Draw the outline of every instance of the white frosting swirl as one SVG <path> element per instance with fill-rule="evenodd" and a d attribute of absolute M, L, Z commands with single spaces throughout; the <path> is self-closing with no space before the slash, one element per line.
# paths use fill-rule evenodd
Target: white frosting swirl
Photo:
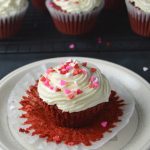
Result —
<path fill-rule="evenodd" d="M 0 16 L 3 17 L 10 16 L 14 15 L 18 13 L 23 9 L 26 7 L 27 7 L 28 3 L 28 0 L 0 0 Z"/>
<path fill-rule="evenodd" d="M 130 0 L 130 2 L 134 2 L 135 6 L 146 12 L 149 12 L 150 14 L 150 0 Z"/>
<path fill-rule="evenodd" d="M 91 11 L 95 8 L 100 6 L 102 4 L 103 0 L 58 0 L 60 1 L 56 0 L 53 0 L 53 2 L 63 10 L 67 12 L 74 13 L 87 12 Z"/>
<path fill-rule="evenodd" d="M 51 86 L 55 89 L 58 88 L 62 90 L 59 92 L 54 91 L 56 90 L 52 90 L 43 83 L 43 81 L 39 80 L 38 87 L 38 92 L 41 99 L 45 102 L 50 105 L 54 105 L 56 104 L 58 108 L 65 112 L 71 112 L 69 113 L 82 111 L 95 106 L 103 102 L 107 102 L 109 98 L 111 91 L 110 86 L 108 81 L 98 68 L 97 67 L 95 72 L 91 72 L 91 67 L 95 67 L 96 66 L 87 65 L 89 66 L 84 66 L 79 63 L 78 64 L 81 70 L 84 70 L 84 73 L 78 74 L 73 76 L 74 69 L 71 69 L 68 73 L 64 74 L 60 74 L 58 70 L 59 67 L 60 69 L 60 65 L 53 69 L 57 71 L 48 74 L 44 74 L 44 77 L 46 77 L 51 80 L 50 81 Z M 68 99 L 67 95 L 63 92 L 67 89 L 71 91 L 77 91 L 77 89 L 81 89 L 79 90 L 83 92 L 82 93 L 74 95 L 75 97 L 71 99 Z M 91 83 L 98 83 L 98 86 L 94 88 L 90 88 Z M 60 81 L 66 81 L 66 85 L 64 86 L 60 85 Z M 92 80 L 94 82 L 91 82 L 91 78 Z M 75 61 L 74 61 L 74 62 L 78 63 Z"/>

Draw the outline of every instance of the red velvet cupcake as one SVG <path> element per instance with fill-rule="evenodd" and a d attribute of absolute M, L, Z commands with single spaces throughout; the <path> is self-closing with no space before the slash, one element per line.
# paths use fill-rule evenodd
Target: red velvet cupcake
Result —
<path fill-rule="evenodd" d="M 54 119 L 53 121 L 59 126 L 68 127 L 73 127 L 73 128 L 86 126 L 90 124 L 96 117 L 101 115 L 100 113 L 103 108 L 108 105 L 109 97 L 111 92 L 109 83 L 105 76 L 101 73 L 99 69 L 92 65 L 85 63 L 81 63 L 75 60 L 70 60 L 59 66 L 53 68 L 49 68 L 45 74 L 39 79 L 38 86 L 38 92 L 41 99 L 40 103 L 48 113 L 52 114 Z"/>
<path fill-rule="evenodd" d="M 105 0 L 105 9 L 110 10 L 118 10 L 122 8 L 124 4 L 124 0 Z"/>
<path fill-rule="evenodd" d="M 53 19 L 53 21 L 57 29 L 61 32 L 65 34 L 74 35 L 78 35 L 86 33 L 91 31 L 94 27 L 96 23 L 97 18 L 104 5 L 104 0 L 75 0 L 70 0 L 66 1 L 60 0 L 59 1 L 55 0 L 47 0 L 46 3 L 47 8 L 51 15 Z"/>
<path fill-rule="evenodd" d="M 128 12 L 130 23 L 132 29 L 136 34 L 146 37 L 150 37 L 150 1 L 144 0 L 126 0 L 126 4 Z"/>
<path fill-rule="evenodd" d="M 6 39 L 11 37 L 17 33 L 20 29 L 22 24 L 23 18 L 27 10 L 29 4 L 28 0 L 19 0 L 21 1 L 14 0 L 10 0 L 10 2 L 6 1 L 8 0 L 3 0 L 1 1 L 0 2 L 0 39 Z"/>
<path fill-rule="evenodd" d="M 45 0 L 32 0 L 32 2 L 33 6 L 39 10 L 44 11 L 46 11 Z"/>

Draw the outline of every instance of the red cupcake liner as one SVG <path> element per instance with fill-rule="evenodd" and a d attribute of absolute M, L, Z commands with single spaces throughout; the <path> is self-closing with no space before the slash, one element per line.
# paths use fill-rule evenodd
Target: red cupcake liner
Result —
<path fill-rule="evenodd" d="M 22 11 L 19 13 L 13 16 L 4 17 L 0 18 L 0 39 L 7 39 L 13 36 L 19 32 L 20 28 L 21 28 L 25 13 L 26 13 L 28 7 L 28 3 L 23 10 L 22 8 Z"/>
<path fill-rule="evenodd" d="M 135 7 L 134 4 L 130 4 L 132 3 L 128 0 L 126 0 L 126 4 L 128 12 L 130 22 L 131 28 L 135 33 L 144 37 L 150 37 L 150 13 L 146 12 L 145 12 L 139 8 Z"/>
<path fill-rule="evenodd" d="M 77 35 L 84 34 L 89 32 L 93 29 L 96 24 L 96 21 L 98 16 L 104 5 L 104 3 L 102 3 L 100 7 L 94 9 L 93 11 L 89 12 L 83 12 L 79 14 L 75 13 L 74 14 L 72 13 L 63 12 L 63 11 L 57 8 L 50 5 L 51 0 L 47 0 L 46 3 L 47 8 L 51 15 L 56 28 L 57 28 L 57 30 L 65 34 L 72 35 Z"/>
<path fill-rule="evenodd" d="M 134 32 L 139 35 L 146 37 L 150 37 L 150 20 L 148 21 L 147 22 L 146 17 L 143 21 L 142 18 L 140 19 L 135 18 L 131 15 L 129 13 L 129 18 L 131 27 Z"/>
<path fill-rule="evenodd" d="M 110 10 L 118 10 L 122 8 L 124 4 L 124 1 L 122 0 L 105 0 L 105 9 Z"/>
<path fill-rule="evenodd" d="M 52 117 L 53 116 L 55 124 L 62 127 L 76 128 L 83 127 L 90 125 L 90 123 L 91 123 L 97 118 L 98 118 L 99 115 L 102 109 L 107 106 L 107 101 L 106 103 L 102 103 L 96 106 L 83 111 L 70 113 L 68 112 L 63 112 L 62 110 L 58 109 L 59 108 L 55 105 L 49 105 L 44 102 L 41 99 L 41 106 L 43 106 L 43 107 L 47 113 L 51 113 Z"/>
<path fill-rule="evenodd" d="M 45 0 L 32 0 L 32 5 L 37 9 L 42 11 L 46 11 Z"/>
<path fill-rule="evenodd" d="M 74 35 L 78 35 L 87 33 L 91 31 L 92 31 L 92 28 L 93 30 L 96 24 L 96 22 L 97 16 L 93 16 L 87 20 L 84 21 L 83 19 L 82 23 L 80 20 L 79 22 L 79 18 L 77 19 L 78 21 L 74 21 L 70 22 L 71 21 L 63 22 L 57 19 L 53 18 L 53 21 L 57 30 L 65 34 Z"/>
<path fill-rule="evenodd" d="M 7 39 L 13 36 L 17 33 L 18 33 L 21 27 L 23 18 L 16 18 L 11 21 L 7 21 L 3 22 L 0 23 L 0 39 Z"/>

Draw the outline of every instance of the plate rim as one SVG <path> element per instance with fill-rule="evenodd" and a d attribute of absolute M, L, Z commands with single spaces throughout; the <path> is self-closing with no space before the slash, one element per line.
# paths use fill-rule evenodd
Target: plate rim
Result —
<path fill-rule="evenodd" d="M 13 76 L 15 76 L 16 72 L 17 73 L 23 72 L 22 71 L 27 69 L 27 68 L 32 66 L 33 67 L 38 66 L 40 64 L 48 62 L 49 60 L 53 61 L 51 60 L 62 59 L 72 58 L 79 59 L 87 59 L 91 61 L 98 62 L 102 62 L 104 64 L 109 65 L 118 69 L 120 69 L 124 71 L 129 74 L 135 78 L 141 83 L 145 85 L 149 90 L 150 88 L 150 84 L 142 77 L 133 71 L 127 68 L 115 63 L 108 61 L 100 59 L 98 59 L 87 57 L 81 57 L 72 56 L 68 57 L 57 57 L 46 59 L 41 60 L 30 63 L 18 68 L 13 71 L 9 73 L 0 80 L 0 89 L 5 83 L 5 82 Z M 145 144 L 143 148 L 145 149 L 149 149 L 150 148 L 150 144 L 149 139 Z M 0 146 L 4 147 L 4 146 L 1 142 L 0 140 Z"/>

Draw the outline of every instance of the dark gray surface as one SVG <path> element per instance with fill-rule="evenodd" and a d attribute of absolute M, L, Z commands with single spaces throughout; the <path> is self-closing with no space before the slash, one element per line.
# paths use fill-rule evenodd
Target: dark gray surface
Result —
<path fill-rule="evenodd" d="M 52 53 L 34 54 L 1 54 L 0 57 L 0 78 L 4 77 L 7 74 L 17 68 L 29 63 L 43 59 L 55 57 L 64 56 L 83 56 L 97 58 L 106 60 L 119 64 L 128 68 L 132 70 L 140 75 L 144 78 L 149 82 L 150 82 L 150 70 L 146 72 L 143 71 L 143 67 L 146 66 L 146 67 L 150 67 L 150 52 L 112 52 L 92 53 L 83 53 L 70 52 L 66 53 Z"/>

